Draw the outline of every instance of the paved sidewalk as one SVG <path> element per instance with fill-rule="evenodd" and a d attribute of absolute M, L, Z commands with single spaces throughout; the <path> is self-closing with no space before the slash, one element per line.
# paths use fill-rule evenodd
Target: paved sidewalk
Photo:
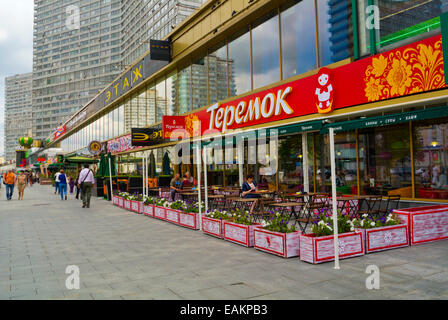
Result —
<path fill-rule="evenodd" d="M 81 202 L 71 195 L 67 201 L 61 201 L 50 186 L 34 186 L 25 190 L 25 200 L 18 202 L 16 189 L 12 201 L 5 201 L 5 189 L 1 188 L 0 205 L 0 299 L 448 299 L 448 241 L 444 241 L 371 254 L 341 261 L 341 270 L 333 270 L 333 263 L 313 265 L 300 261 L 296 258 L 286 259 L 243 247 L 190 230 L 115 207 L 109 202 L 99 199 L 92 199 L 91 209 L 81 209 Z M 365 285 L 367 265 L 375 264 L 380 268 L 381 286 L 380 290 L 367 290 Z M 80 270 L 80 290 L 67 290 L 65 283 L 68 276 L 65 272 L 67 265 L 77 265 Z"/>

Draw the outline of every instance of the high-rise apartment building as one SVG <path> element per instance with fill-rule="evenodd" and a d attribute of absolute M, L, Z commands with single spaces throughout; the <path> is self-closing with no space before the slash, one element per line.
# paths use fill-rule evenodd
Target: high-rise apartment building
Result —
<path fill-rule="evenodd" d="M 32 128 L 32 73 L 26 73 L 5 78 L 5 115 L 4 138 L 4 147 L 5 157 L 7 161 L 15 159 L 15 151 L 19 146 L 18 140 L 20 137 L 28 135 Z"/>
<path fill-rule="evenodd" d="M 149 48 L 149 39 L 161 39 L 169 33 L 174 26 L 178 24 L 202 4 L 203 0 L 76 0 L 35 0 L 35 10 L 33 56 L 33 136 L 37 139 L 46 139 L 55 128 L 86 103 Z M 76 15 L 79 11 L 79 26 L 76 25 Z"/>
<path fill-rule="evenodd" d="M 124 2 L 122 9 L 122 25 L 123 27 L 121 36 L 122 42 L 121 51 L 124 65 L 129 65 L 149 49 L 149 39 L 154 39 L 161 40 L 176 26 L 202 5 L 205 0 L 129 0 Z"/>

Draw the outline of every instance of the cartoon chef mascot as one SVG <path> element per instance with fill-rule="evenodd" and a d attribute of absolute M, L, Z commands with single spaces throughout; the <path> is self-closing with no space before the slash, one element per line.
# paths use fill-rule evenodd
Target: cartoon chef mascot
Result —
<path fill-rule="evenodd" d="M 316 86 L 315 95 L 316 106 L 319 113 L 327 113 L 333 111 L 333 99 L 334 89 L 332 83 L 331 74 L 331 70 L 327 68 L 321 68 L 317 75 L 317 82 Z"/>

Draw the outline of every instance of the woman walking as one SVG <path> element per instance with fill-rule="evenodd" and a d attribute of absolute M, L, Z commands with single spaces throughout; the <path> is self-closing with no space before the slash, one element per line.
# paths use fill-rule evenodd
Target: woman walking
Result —
<path fill-rule="evenodd" d="M 64 200 L 64 194 L 65 196 L 65 200 L 67 200 L 67 179 L 68 181 L 66 174 L 65 174 L 63 169 L 61 169 L 58 177 L 59 181 L 59 191 L 61 198 L 61 200 Z"/>
<path fill-rule="evenodd" d="M 67 177 L 69 178 L 69 184 L 70 190 L 70 194 L 73 194 L 74 186 L 75 186 L 75 182 L 72 176 Z"/>
<path fill-rule="evenodd" d="M 18 190 L 18 196 L 19 196 L 18 200 L 23 200 L 24 191 L 26 187 L 27 181 L 28 180 L 27 175 L 25 175 L 23 171 L 20 171 L 20 172 L 16 179 L 16 182 Z"/>

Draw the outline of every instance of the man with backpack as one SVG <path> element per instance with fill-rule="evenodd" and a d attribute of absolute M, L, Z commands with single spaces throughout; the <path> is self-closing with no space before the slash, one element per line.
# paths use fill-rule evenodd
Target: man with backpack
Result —
<path fill-rule="evenodd" d="M 82 169 L 81 171 L 77 182 L 79 188 L 81 188 L 81 197 L 83 204 L 82 208 L 90 208 L 90 204 L 91 194 L 92 188 L 95 182 L 94 180 L 94 176 L 93 172 L 89 169 L 89 165 L 85 163 L 83 171 Z"/>

